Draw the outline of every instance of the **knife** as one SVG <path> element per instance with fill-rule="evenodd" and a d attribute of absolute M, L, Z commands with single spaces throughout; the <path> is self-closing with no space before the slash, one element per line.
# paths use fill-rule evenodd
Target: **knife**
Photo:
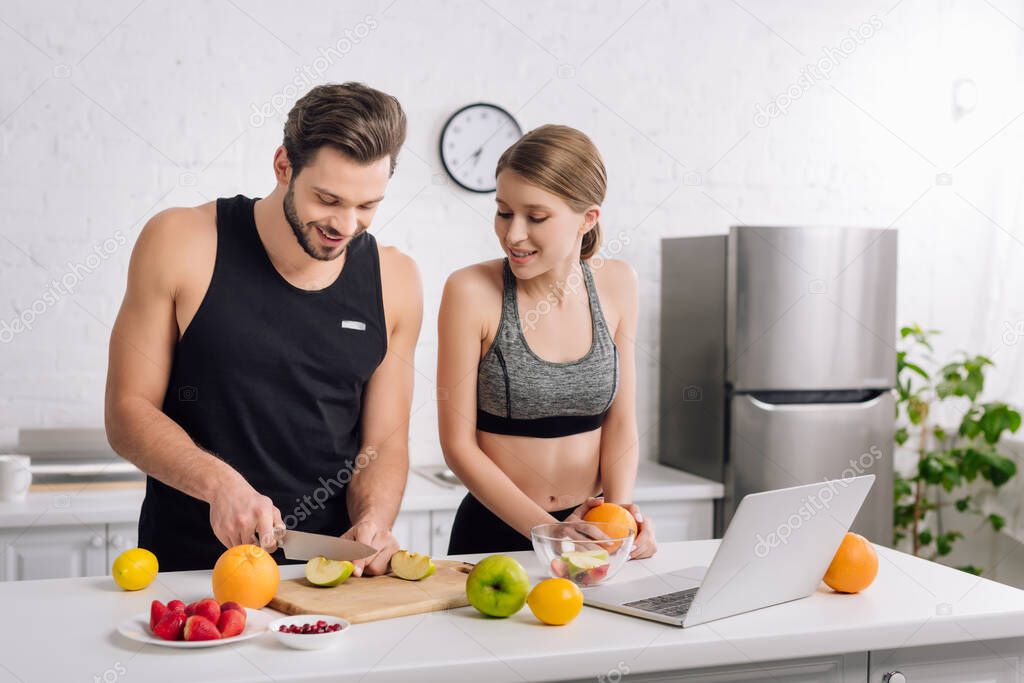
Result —
<path fill-rule="evenodd" d="M 369 557 L 377 553 L 377 549 L 364 543 L 332 536 L 275 527 L 274 531 L 278 546 L 282 549 L 286 558 L 296 560 L 307 560 L 322 556 L 332 560 L 346 560 L 353 561 Z"/>

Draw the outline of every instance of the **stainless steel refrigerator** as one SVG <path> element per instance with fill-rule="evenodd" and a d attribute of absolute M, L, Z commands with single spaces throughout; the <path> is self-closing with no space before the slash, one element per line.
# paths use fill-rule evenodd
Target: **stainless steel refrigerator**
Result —
<path fill-rule="evenodd" d="M 725 496 L 716 510 L 716 534 L 721 534 L 742 497 L 750 493 L 854 475 L 875 473 L 876 482 L 852 529 L 883 545 L 892 544 L 894 398 L 897 235 L 893 229 L 735 226 L 725 235 L 662 240 L 659 462 L 725 483 Z"/>

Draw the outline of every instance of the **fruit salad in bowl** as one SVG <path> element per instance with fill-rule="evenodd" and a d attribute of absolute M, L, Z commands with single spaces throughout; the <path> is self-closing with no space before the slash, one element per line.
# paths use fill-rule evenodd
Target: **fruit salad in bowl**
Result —
<path fill-rule="evenodd" d="M 599 585 L 614 575 L 628 559 L 634 543 L 635 531 L 622 525 L 599 522 L 576 521 L 541 525 L 530 530 L 534 551 L 550 576 L 556 578 L 566 578 L 583 588 Z"/>

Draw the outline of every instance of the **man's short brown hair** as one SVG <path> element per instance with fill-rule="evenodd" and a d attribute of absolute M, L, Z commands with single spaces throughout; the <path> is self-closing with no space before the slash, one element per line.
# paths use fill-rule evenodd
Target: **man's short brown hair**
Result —
<path fill-rule="evenodd" d="M 324 146 L 332 147 L 361 164 L 367 164 L 386 156 L 390 157 L 390 174 L 394 172 L 398 153 L 404 142 L 406 134 L 406 115 L 396 98 L 357 82 L 348 82 L 341 84 L 327 84 L 316 86 L 296 102 L 290 111 L 285 124 L 283 143 L 295 175 L 314 158 L 319 149 Z"/>

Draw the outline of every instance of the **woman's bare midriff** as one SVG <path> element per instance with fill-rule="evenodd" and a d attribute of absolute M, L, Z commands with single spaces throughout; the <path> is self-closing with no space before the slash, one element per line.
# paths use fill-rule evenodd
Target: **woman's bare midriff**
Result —
<path fill-rule="evenodd" d="M 547 512 L 575 507 L 600 492 L 599 454 L 601 429 L 557 438 L 541 438 L 513 436 L 477 431 L 477 442 L 483 452 L 528 496 Z"/>

